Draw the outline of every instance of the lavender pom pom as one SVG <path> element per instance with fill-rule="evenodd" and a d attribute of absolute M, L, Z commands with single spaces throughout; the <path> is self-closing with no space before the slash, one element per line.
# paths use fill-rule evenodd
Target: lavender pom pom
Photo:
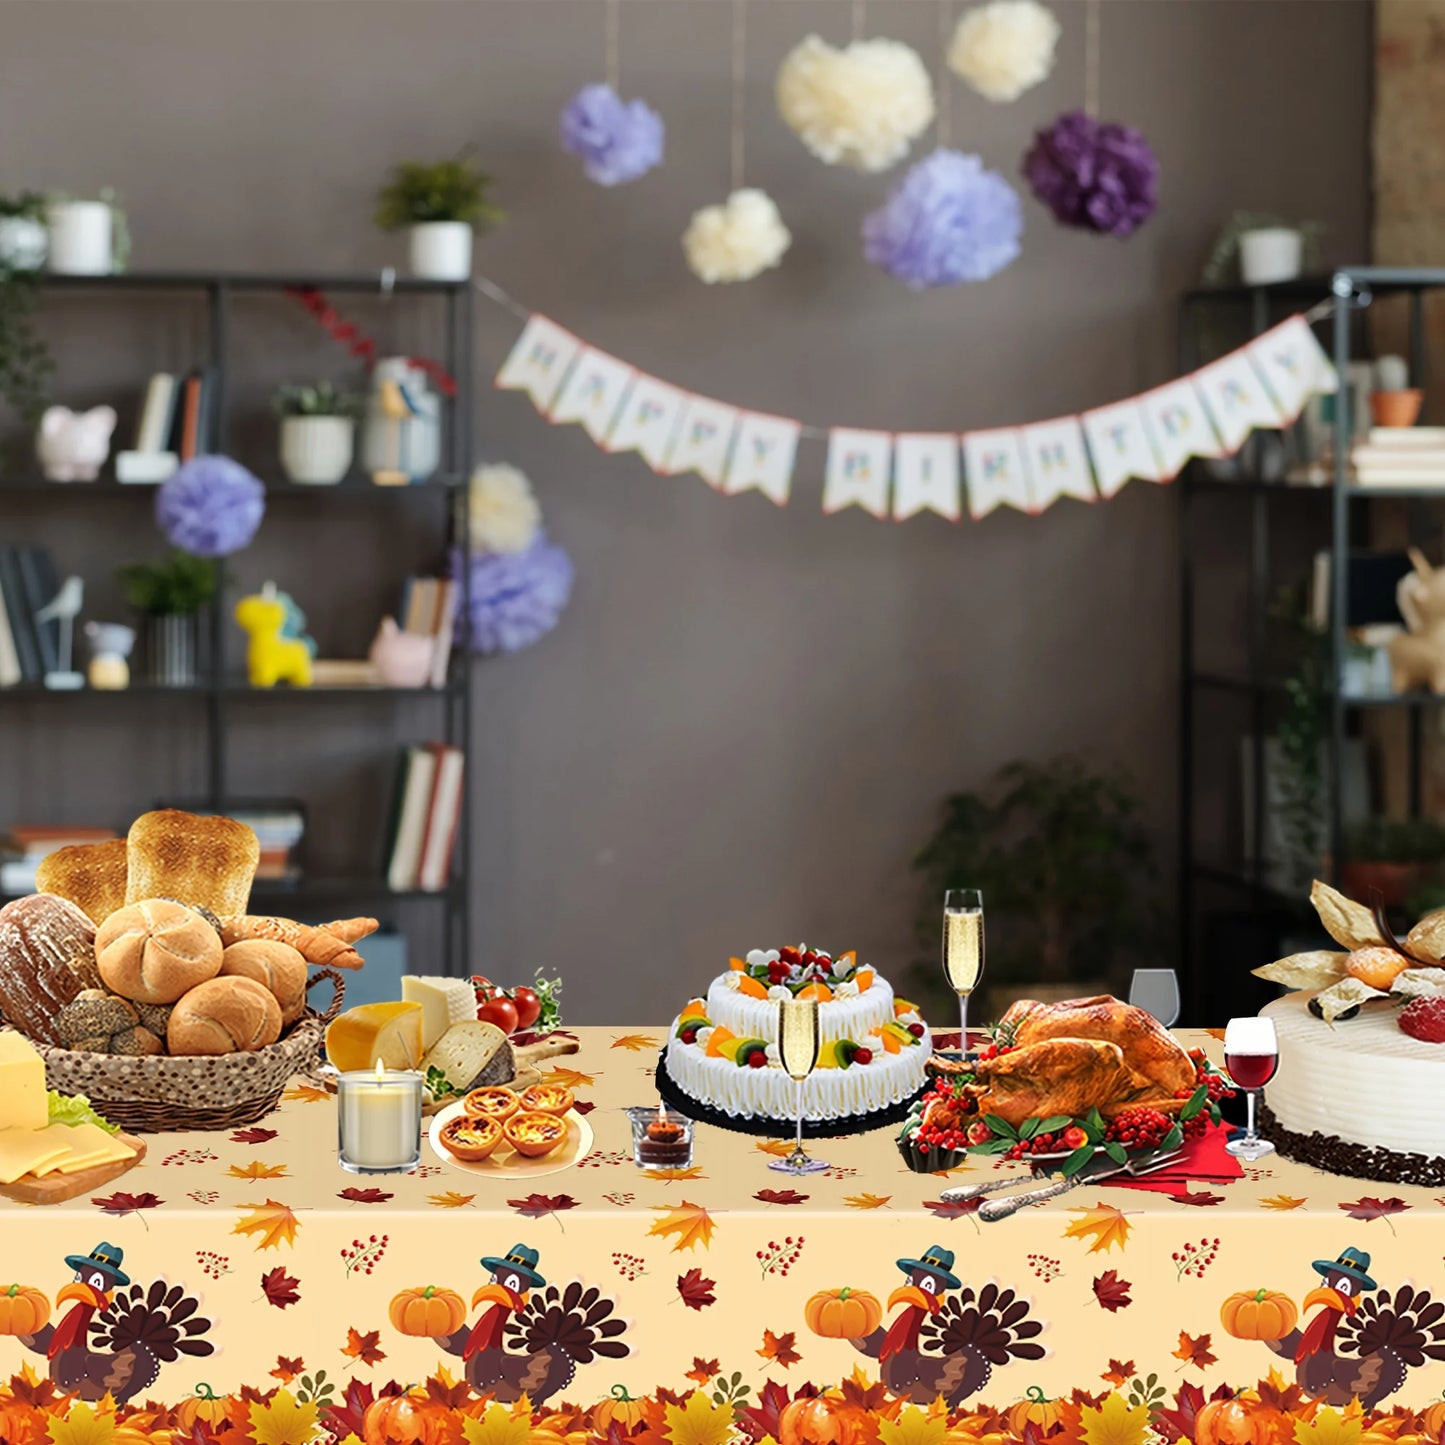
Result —
<path fill-rule="evenodd" d="M 583 162 L 585 174 L 596 183 L 609 187 L 637 179 L 658 164 L 663 156 L 664 128 L 660 115 L 639 99 L 624 103 L 609 85 L 598 83 L 586 86 L 570 100 L 561 114 L 561 142 L 566 151 Z"/>
<path fill-rule="evenodd" d="M 1019 256 L 1022 216 L 1019 196 L 1001 176 L 984 168 L 979 157 L 939 148 L 911 168 L 881 207 L 865 217 L 862 232 L 866 258 L 916 289 L 989 279 Z"/>
<path fill-rule="evenodd" d="M 1157 205 L 1158 159 L 1140 132 L 1124 125 L 1101 122 L 1079 111 L 1060 116 L 1051 126 L 1036 133 L 1034 143 L 1024 159 L 1023 172 L 1037 198 L 1050 209 L 1060 223 L 1123 238 L 1129 236 L 1152 215 Z"/>
<path fill-rule="evenodd" d="M 574 572 L 570 556 L 559 546 L 550 543 L 541 531 L 526 550 L 515 553 L 478 553 L 470 556 L 471 620 L 459 615 L 458 626 L 476 653 L 520 652 L 553 630 L 570 597 Z M 460 558 L 453 554 L 454 573 L 460 569 Z M 464 599 L 458 595 L 459 614 Z"/>
<path fill-rule="evenodd" d="M 243 549 L 253 540 L 265 511 L 264 485 L 244 467 L 224 455 L 202 455 L 183 463 L 158 490 L 154 509 L 158 526 L 173 545 L 203 558 L 221 558 Z"/>

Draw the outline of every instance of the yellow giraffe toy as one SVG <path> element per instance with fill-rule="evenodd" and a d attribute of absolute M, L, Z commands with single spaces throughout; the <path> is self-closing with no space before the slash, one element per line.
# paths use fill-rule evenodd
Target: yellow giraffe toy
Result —
<path fill-rule="evenodd" d="M 261 592 L 241 598 L 234 609 L 235 620 L 248 635 L 247 668 L 250 684 L 259 688 L 270 688 L 284 682 L 301 687 L 311 686 L 313 681 L 312 655 L 305 639 L 283 635 L 288 618 L 287 604 L 272 583 L 267 583 Z"/>

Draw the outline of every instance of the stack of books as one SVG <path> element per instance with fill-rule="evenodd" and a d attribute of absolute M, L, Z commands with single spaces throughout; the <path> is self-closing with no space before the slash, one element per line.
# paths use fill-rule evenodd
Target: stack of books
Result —
<path fill-rule="evenodd" d="M 464 756 L 461 750 L 439 742 L 403 748 L 398 769 L 386 872 L 387 887 L 394 892 L 443 892 L 449 880 L 463 800 Z"/>
<path fill-rule="evenodd" d="M 1445 488 L 1445 427 L 1415 427 L 1373 428 L 1351 450 L 1351 463 L 1355 484 L 1362 486 Z"/>
<path fill-rule="evenodd" d="M 118 836 L 112 829 L 67 825 L 42 826 L 14 825 L 0 841 L 0 896 L 22 896 L 36 891 L 36 872 L 39 862 L 47 855 L 63 847 L 106 842 Z"/>
<path fill-rule="evenodd" d="M 435 643 L 429 682 L 432 687 L 439 688 L 445 685 L 453 642 L 458 588 L 458 583 L 453 579 L 426 577 L 409 577 L 404 584 L 398 620 L 402 630 L 408 633 L 432 637 Z"/>
<path fill-rule="evenodd" d="M 138 420 L 134 449 L 117 453 L 116 470 L 118 481 L 151 484 L 164 481 L 178 464 L 208 450 L 212 446 L 218 378 L 212 369 L 205 368 L 180 376 L 162 371 L 153 375 L 148 384 Z"/>
<path fill-rule="evenodd" d="M 256 833 L 260 846 L 259 861 L 255 877 L 260 881 L 295 883 L 300 881 L 302 874 L 296 854 L 305 832 L 305 816 L 299 808 L 280 808 L 273 810 L 238 808 L 230 811 L 229 816 L 249 826 Z"/>
<path fill-rule="evenodd" d="M 9 687 L 24 682 L 39 682 L 47 673 L 59 670 L 59 621 L 37 622 L 35 614 L 46 607 L 55 597 L 60 585 L 52 555 L 42 547 L 0 546 L 0 687 Z"/>

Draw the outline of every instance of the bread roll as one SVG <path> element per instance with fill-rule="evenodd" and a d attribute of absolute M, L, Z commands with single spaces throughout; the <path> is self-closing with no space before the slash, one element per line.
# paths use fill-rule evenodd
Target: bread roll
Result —
<path fill-rule="evenodd" d="M 73 1044 L 102 1035 L 106 1037 L 137 1026 L 139 1020 L 135 1007 L 130 1003 L 101 989 L 82 990 L 75 1000 L 61 1008 L 56 1015 L 57 1030 L 65 1043 Z"/>
<path fill-rule="evenodd" d="M 125 905 L 127 881 L 127 844 L 125 839 L 114 839 L 107 842 L 61 848 L 43 858 L 37 866 L 37 890 L 65 898 L 76 904 L 97 925 Z"/>
<path fill-rule="evenodd" d="M 156 1004 L 173 1003 L 194 986 L 215 977 L 221 968 L 223 950 L 218 933 L 194 910 L 166 899 L 152 899 L 128 905 L 110 916 L 95 934 L 95 953 L 101 978 L 112 992 L 139 1003 Z"/>
<path fill-rule="evenodd" d="M 307 978 L 307 963 L 299 951 L 285 943 L 256 939 L 233 943 L 224 949 L 220 976 L 238 976 L 250 978 L 262 984 L 275 996 L 281 1008 L 282 1025 L 286 1026 L 295 1021 L 304 1009 Z"/>
<path fill-rule="evenodd" d="M 209 909 L 220 917 L 245 913 L 259 858 L 259 843 L 252 829 L 229 818 L 165 809 L 144 814 L 134 822 L 127 836 L 127 904 L 150 898 L 173 898 Z"/>
<path fill-rule="evenodd" d="M 260 1049 L 278 1041 L 281 1028 L 280 1005 L 268 989 L 248 977 L 216 977 L 193 988 L 178 1001 L 170 1017 L 167 1040 L 171 1055 L 216 1055 Z"/>
<path fill-rule="evenodd" d="M 94 951 L 94 931 L 90 920 L 77 905 L 65 899 L 44 893 L 13 900 L 0 909 L 0 1015 L 30 1038 L 58 1046 L 62 1041 L 56 1021 L 59 1010 L 85 990 L 101 986 Z"/>

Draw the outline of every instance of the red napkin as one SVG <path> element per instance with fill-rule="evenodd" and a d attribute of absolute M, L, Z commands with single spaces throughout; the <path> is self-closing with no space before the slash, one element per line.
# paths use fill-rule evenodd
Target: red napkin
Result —
<path fill-rule="evenodd" d="M 1189 1144 L 1177 1159 L 1155 1172 L 1136 1178 L 1117 1176 L 1100 1182 L 1105 1185 L 1174 1195 L 1190 1192 L 1190 1186 L 1196 1184 L 1227 1184 L 1243 1176 L 1243 1169 L 1238 1160 L 1226 1152 L 1225 1147 L 1232 1126 L 1223 1123 L 1209 1126 L 1201 1136 Z"/>

